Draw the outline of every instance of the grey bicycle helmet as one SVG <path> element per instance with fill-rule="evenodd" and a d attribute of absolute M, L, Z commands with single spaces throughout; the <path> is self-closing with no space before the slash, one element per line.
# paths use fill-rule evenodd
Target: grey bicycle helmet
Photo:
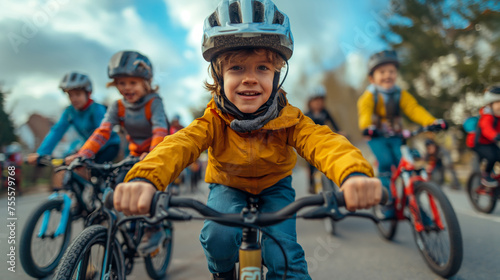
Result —
<path fill-rule="evenodd" d="M 288 16 L 277 9 L 274 3 L 270 0 L 223 0 L 212 14 L 206 18 L 204 25 L 204 33 L 202 41 L 202 51 L 204 59 L 209 62 L 221 53 L 230 50 L 244 48 L 266 48 L 275 51 L 283 56 L 287 61 L 292 55 L 294 42 L 290 27 Z"/>
<path fill-rule="evenodd" d="M 153 77 L 153 71 L 152 65 L 150 61 L 147 57 L 140 53 L 136 51 L 121 51 L 113 55 L 108 65 L 108 74 L 109 78 L 113 79 L 113 78 L 126 76 L 133 77 L 140 77 L 148 80 Z"/>
<path fill-rule="evenodd" d="M 374 54 L 370 57 L 368 65 L 370 75 L 372 74 L 376 67 L 380 66 L 380 65 L 388 63 L 392 63 L 396 65 L 396 67 L 399 67 L 399 62 L 396 51 L 391 50 L 386 50 Z"/>
<path fill-rule="evenodd" d="M 60 88 L 65 92 L 69 90 L 76 89 L 82 89 L 89 93 L 93 92 L 92 91 L 92 84 L 88 76 L 87 75 L 75 72 L 70 72 L 65 75 L 61 81 L 59 85 L 59 89 Z"/>

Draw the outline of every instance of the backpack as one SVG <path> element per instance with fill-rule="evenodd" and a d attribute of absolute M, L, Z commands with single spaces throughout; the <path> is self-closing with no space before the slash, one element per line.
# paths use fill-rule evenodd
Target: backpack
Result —
<path fill-rule="evenodd" d="M 463 126 L 464 131 L 468 134 L 471 133 L 475 133 L 478 128 L 479 116 L 471 116 L 473 117 L 469 117 L 464 121 Z"/>
<path fill-rule="evenodd" d="M 121 99 L 119 99 L 118 102 L 118 114 L 120 126 L 124 129 L 125 129 L 124 125 L 126 108 Z M 150 123 L 151 125 L 151 119 L 152 115 L 151 108 L 152 104 L 155 99 L 156 98 L 151 98 L 146 104 L 144 108 L 146 117 L 147 119 Z M 167 131 L 168 133 L 170 130 L 170 124 L 168 120 L 168 118 L 165 114 L 166 119 Z"/>

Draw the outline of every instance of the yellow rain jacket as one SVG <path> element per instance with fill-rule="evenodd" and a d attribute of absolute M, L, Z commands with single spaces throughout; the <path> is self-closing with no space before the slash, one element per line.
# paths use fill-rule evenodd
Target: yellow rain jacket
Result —
<path fill-rule="evenodd" d="M 378 116 L 382 124 L 388 122 L 386 115 L 386 109 L 382 93 L 378 95 L 377 108 L 374 108 L 375 104 L 374 94 L 369 90 L 370 86 L 358 100 L 357 107 L 358 105 L 359 127 L 362 130 L 367 128 L 371 125 L 375 124 L 374 116 Z M 400 108 L 404 114 L 414 122 L 420 125 L 425 126 L 432 124 L 436 120 L 426 109 L 419 105 L 413 96 L 405 90 L 401 90 L 399 104 Z"/>
<path fill-rule="evenodd" d="M 248 133 L 238 133 L 230 128 L 230 122 L 235 118 L 218 110 L 213 98 L 207 106 L 203 116 L 195 120 L 187 127 L 167 137 L 142 161 L 138 163 L 128 172 L 125 181 L 137 178 L 143 178 L 152 182 L 162 192 L 181 172 L 199 156 L 202 151 L 208 149 L 208 163 L 205 180 L 208 183 L 215 183 L 233 187 L 257 195 L 263 190 L 273 185 L 285 177 L 292 174 L 292 169 L 296 163 L 296 154 L 293 148 L 303 157 L 339 185 L 351 173 L 362 173 L 373 177 L 372 167 L 363 157 L 360 151 L 344 137 L 331 131 L 329 127 L 317 125 L 297 108 L 287 104 L 281 111 L 278 117 L 270 121 L 261 129 Z"/>

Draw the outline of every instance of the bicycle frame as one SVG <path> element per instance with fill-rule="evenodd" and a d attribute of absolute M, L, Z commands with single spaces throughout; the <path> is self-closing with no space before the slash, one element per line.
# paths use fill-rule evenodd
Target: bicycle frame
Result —
<path fill-rule="evenodd" d="M 418 233 L 424 230 L 424 226 L 422 220 L 419 207 L 414 194 L 415 188 L 415 183 L 421 181 L 425 182 L 429 180 L 428 174 L 425 169 L 415 169 L 414 160 L 407 145 L 403 144 L 401 147 L 402 156 L 400 161 L 398 167 L 393 170 L 390 183 L 391 191 L 396 211 L 396 216 L 397 220 L 403 220 L 408 218 L 404 214 L 404 209 L 408 202 L 411 215 L 415 224 L 415 228 Z M 432 196 L 429 194 L 428 196 L 432 214 L 437 226 L 441 229 L 444 229 L 443 224 L 436 205 Z M 396 185 L 396 181 L 400 176 L 403 178 L 404 188 L 401 198 L 398 195 L 398 191 Z"/>
<path fill-rule="evenodd" d="M 94 187 L 94 196 L 97 192 L 97 186 L 95 186 L 73 171 L 73 166 L 71 166 L 60 170 L 67 170 L 67 172 L 64 176 L 63 183 L 63 189 L 68 190 L 75 194 L 75 198 L 77 201 L 79 206 L 85 208 L 83 209 L 88 213 L 94 210 L 83 200 L 82 193 L 85 188 Z M 60 193 L 59 190 L 55 190 L 48 198 L 50 200 L 63 199 L 63 208 L 61 218 L 58 225 L 53 237 L 56 237 L 63 233 L 64 233 L 68 220 L 68 216 L 70 215 L 72 200 L 67 193 Z M 47 229 L 50 218 L 50 212 L 44 212 L 44 216 L 40 230 L 38 234 L 40 238 L 44 236 Z"/>

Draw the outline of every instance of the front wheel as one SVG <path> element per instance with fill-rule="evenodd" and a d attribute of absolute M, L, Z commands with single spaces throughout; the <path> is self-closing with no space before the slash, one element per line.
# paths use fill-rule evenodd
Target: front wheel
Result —
<path fill-rule="evenodd" d="M 397 193 L 391 196 L 398 195 L 400 200 L 399 205 L 393 205 L 389 206 L 383 205 L 376 205 L 372 208 L 374 216 L 378 218 L 377 228 L 380 234 L 384 239 L 389 240 L 393 240 L 396 233 L 397 232 L 398 220 L 396 216 L 396 212 L 401 212 L 401 209 L 405 207 L 405 201 L 402 201 L 403 196 L 404 192 L 404 181 L 402 177 L 397 177 L 394 183 L 395 184 Z M 393 214 L 387 214 L 392 213 Z"/>
<path fill-rule="evenodd" d="M 495 189 L 487 188 L 481 184 L 481 179 L 482 177 L 481 172 L 474 172 L 469 178 L 467 185 L 467 194 L 471 202 L 475 209 L 483 213 L 488 213 L 486 214 L 492 213 L 495 208 L 497 201 L 495 191 Z"/>
<path fill-rule="evenodd" d="M 426 182 L 416 182 L 414 192 L 416 201 L 423 226 L 423 230 L 417 230 L 415 222 L 412 215 L 412 228 L 417 246 L 428 266 L 437 274 L 445 278 L 451 277 L 457 273 L 461 266 L 463 255 L 463 246 L 461 232 L 458 220 L 451 204 L 444 193 L 436 185 Z"/>
<path fill-rule="evenodd" d="M 154 279 L 159 279 L 164 277 L 169 264 L 171 259 L 173 243 L 173 227 L 171 222 L 165 220 L 162 224 L 162 230 L 164 230 L 166 234 L 166 237 L 162 245 L 158 247 L 158 249 L 149 255 L 144 258 L 146 269 L 149 276 Z"/>
<path fill-rule="evenodd" d="M 27 220 L 20 239 L 20 261 L 26 273 L 32 277 L 37 278 L 43 278 L 51 274 L 55 270 L 69 243 L 71 235 L 71 216 L 70 214 L 64 222 L 62 212 L 64 204 L 62 199 L 49 200 L 40 205 L 30 216 Z M 61 224 L 66 227 L 56 235 L 56 231 Z"/>
<path fill-rule="evenodd" d="M 100 225 L 93 225 L 83 230 L 70 246 L 64 255 L 53 279 L 63 280 L 68 279 L 101 279 L 103 272 L 103 267 L 104 257 L 106 250 L 107 228 Z M 109 275 L 105 275 L 103 279 L 118 280 L 124 280 L 125 276 L 123 268 L 124 264 L 122 253 L 120 249 L 120 245 L 116 239 L 113 240 L 112 252 L 110 254 L 111 259 L 110 262 L 111 266 L 109 271 Z"/>

